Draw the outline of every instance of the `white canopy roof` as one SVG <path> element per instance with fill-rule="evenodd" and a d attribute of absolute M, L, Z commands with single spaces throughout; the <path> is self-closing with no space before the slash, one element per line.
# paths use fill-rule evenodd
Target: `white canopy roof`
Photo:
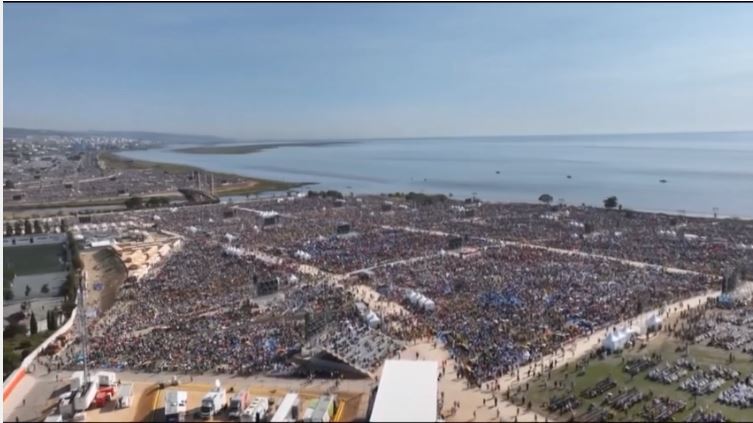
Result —
<path fill-rule="evenodd" d="M 437 407 L 438 385 L 437 379 L 438 363 L 434 361 L 395 360 L 387 360 L 383 369 L 370 420 L 378 422 L 437 422 Z"/>

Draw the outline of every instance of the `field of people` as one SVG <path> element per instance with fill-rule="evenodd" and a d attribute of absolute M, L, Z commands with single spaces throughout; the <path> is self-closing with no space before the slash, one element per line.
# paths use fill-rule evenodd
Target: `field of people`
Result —
<path fill-rule="evenodd" d="M 653 215 L 575 207 L 515 204 L 480 204 L 420 196 L 373 196 L 341 198 L 322 192 L 307 196 L 257 200 L 240 204 L 220 204 L 93 216 L 96 224 L 130 219 L 184 236 L 185 244 L 140 281 L 124 284 L 107 318 L 93 323 L 91 359 L 98 366 L 156 371 L 168 368 L 192 373 L 213 370 L 247 373 L 289 370 L 287 359 L 313 339 L 306 313 L 328 316 L 328 333 L 356 334 L 353 342 L 341 345 L 354 363 L 368 371 L 406 341 L 428 336 L 439 336 L 463 366 L 462 375 L 475 384 L 502 376 L 516 367 L 551 353 L 574 339 L 662 305 L 719 288 L 718 273 L 680 272 L 623 260 L 642 257 L 618 254 L 621 242 L 628 251 L 651 250 L 653 244 L 662 244 L 664 229 L 680 232 L 690 229 L 708 239 L 728 238 L 727 248 L 738 248 L 740 257 L 748 256 L 753 233 L 746 222 L 676 217 L 668 220 Z M 355 292 L 366 288 L 364 302 L 378 293 L 380 301 L 402 306 L 403 312 L 377 316 L 377 325 L 367 322 L 368 309 L 357 311 Z M 703 271 L 681 245 L 671 245 L 654 255 L 650 263 Z M 586 249 L 593 232 L 622 232 L 613 245 L 614 257 L 607 251 Z M 377 346 L 362 347 L 356 339 L 370 333 Z M 348 272 L 371 267 L 368 275 L 348 278 Z M 579 239 L 580 244 L 558 244 L 557 239 Z M 185 346 L 179 352 L 170 347 L 176 343 Z M 464 248 L 450 245 L 454 238 Z M 715 267 L 727 265 L 710 259 Z M 591 221 L 586 229 L 578 222 Z"/>

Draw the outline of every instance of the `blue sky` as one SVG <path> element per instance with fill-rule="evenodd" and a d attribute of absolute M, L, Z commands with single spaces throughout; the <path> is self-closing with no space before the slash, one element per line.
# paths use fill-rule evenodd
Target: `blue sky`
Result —
<path fill-rule="evenodd" d="M 5 4 L 4 9 L 4 126 L 81 130 L 140 130 L 218 135 L 244 139 L 337 138 L 474 135 L 753 130 L 753 4 L 743 4 L 259 4 Z"/>

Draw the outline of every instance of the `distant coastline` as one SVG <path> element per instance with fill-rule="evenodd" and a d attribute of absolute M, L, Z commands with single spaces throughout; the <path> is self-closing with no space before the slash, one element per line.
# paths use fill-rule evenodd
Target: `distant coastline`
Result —
<path fill-rule="evenodd" d="M 259 152 L 265 150 L 283 147 L 318 147 L 332 145 L 352 144 L 356 141 L 317 141 L 307 142 L 304 141 L 300 142 L 283 142 L 259 144 L 225 145 L 203 146 L 179 148 L 171 151 L 189 154 L 249 154 Z"/>
<path fill-rule="evenodd" d="M 100 154 L 99 158 L 108 168 L 115 169 L 141 169 L 150 168 L 172 173 L 181 172 L 188 172 L 196 170 L 209 173 L 221 178 L 230 176 L 243 179 L 245 182 L 238 184 L 231 184 L 227 186 L 218 186 L 215 193 L 219 196 L 247 195 L 273 191 L 280 191 L 280 192 L 313 184 L 312 182 L 287 182 L 275 180 L 251 177 L 237 174 L 215 172 L 194 166 L 161 162 L 141 160 L 136 160 L 120 156 L 115 152 L 113 153 L 104 153 Z"/>

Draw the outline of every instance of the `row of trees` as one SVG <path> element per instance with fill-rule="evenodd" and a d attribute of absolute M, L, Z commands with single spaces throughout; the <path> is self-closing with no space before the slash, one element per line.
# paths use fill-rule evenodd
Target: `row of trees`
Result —
<path fill-rule="evenodd" d="M 17 221 L 14 223 L 6 222 L 5 227 L 5 236 L 38 234 L 51 232 L 55 227 L 49 223 L 51 222 L 36 220 L 31 221 L 26 218 L 23 222 Z"/>
<path fill-rule="evenodd" d="M 615 196 L 611 196 L 602 201 L 606 209 L 612 209 L 617 208 L 622 209 L 622 205 L 618 203 L 618 198 Z M 542 194 L 538 200 L 543 203 L 549 205 L 553 202 L 554 198 L 549 194 Z"/>
<path fill-rule="evenodd" d="M 170 204 L 170 199 L 167 197 L 149 197 L 146 201 L 141 197 L 137 196 L 133 196 L 125 201 L 125 206 L 129 209 L 149 208 L 160 207 L 166 206 Z"/>
<path fill-rule="evenodd" d="M 307 194 L 308 197 L 318 197 L 338 199 L 343 199 L 344 197 L 342 193 L 338 191 L 334 190 L 322 191 L 315 191 L 309 190 Z"/>
<path fill-rule="evenodd" d="M 58 314 L 58 310 L 48 310 L 46 317 L 47 327 L 47 331 L 54 331 L 58 329 L 58 320 L 57 318 Z M 29 329 L 30 335 L 35 335 L 38 331 L 38 323 L 35 315 L 32 311 L 29 325 Z"/>

